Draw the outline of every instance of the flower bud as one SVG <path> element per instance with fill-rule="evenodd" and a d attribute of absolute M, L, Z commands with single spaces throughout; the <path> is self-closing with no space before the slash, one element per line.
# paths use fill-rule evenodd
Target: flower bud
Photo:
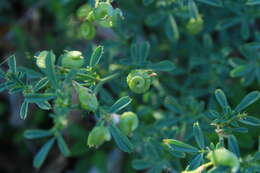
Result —
<path fill-rule="evenodd" d="M 78 85 L 74 85 L 76 86 L 76 90 L 78 94 L 79 101 L 82 108 L 88 111 L 94 111 L 92 112 L 96 111 L 99 105 L 96 95 L 89 89 L 85 87 L 80 86 L 77 84 Z"/>
<path fill-rule="evenodd" d="M 231 167 L 232 172 L 236 172 L 239 168 L 239 161 L 236 155 L 228 150 L 224 148 L 219 148 L 219 149 L 212 151 L 207 155 L 207 158 L 211 160 L 212 163 L 213 161 L 214 166 L 224 166 Z"/>
<path fill-rule="evenodd" d="M 128 74 L 127 79 L 127 83 L 131 91 L 138 94 L 146 92 L 148 89 L 149 91 L 150 86 L 152 82 L 152 78 L 148 72 L 147 70 L 133 70 Z"/>
<path fill-rule="evenodd" d="M 128 135 L 138 127 L 139 120 L 138 119 L 137 115 L 135 113 L 131 112 L 127 112 L 123 113 L 120 117 L 120 120 L 118 126 L 119 124 L 119 129 L 126 135 Z"/>
<path fill-rule="evenodd" d="M 90 147 L 96 147 L 96 148 L 103 144 L 105 141 L 109 141 L 111 138 L 110 132 L 109 131 L 107 127 L 102 126 L 98 126 L 96 127 L 90 132 L 88 137 L 87 144 Z"/>
<path fill-rule="evenodd" d="M 35 56 L 36 60 L 36 63 L 38 67 L 42 69 L 46 68 L 46 66 L 45 61 L 47 56 L 49 52 L 47 51 L 42 51 L 37 55 L 39 56 Z M 50 52 L 51 54 L 51 60 L 54 65 L 56 58 L 54 54 L 52 53 L 54 52 Z"/>
<path fill-rule="evenodd" d="M 188 33 L 192 35 L 195 35 L 202 31 L 204 23 L 202 18 L 200 17 L 196 17 L 198 18 L 190 18 L 190 19 L 187 24 L 186 27 Z"/>
<path fill-rule="evenodd" d="M 62 54 L 62 58 L 61 62 L 62 66 L 66 68 L 78 68 L 82 67 L 82 66 L 84 63 L 84 57 L 83 57 L 81 52 L 79 51 L 70 51 L 66 52 L 63 56 Z"/>

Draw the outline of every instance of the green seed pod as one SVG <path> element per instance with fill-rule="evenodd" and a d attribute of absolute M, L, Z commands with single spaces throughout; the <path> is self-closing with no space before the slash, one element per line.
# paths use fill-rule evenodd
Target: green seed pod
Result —
<path fill-rule="evenodd" d="M 99 2 L 94 10 L 95 19 L 100 20 L 104 20 L 107 16 L 108 18 L 109 10 L 113 9 L 113 8 L 110 3 L 104 2 Z"/>
<path fill-rule="evenodd" d="M 133 70 L 128 74 L 127 79 L 127 83 L 129 87 L 133 92 L 138 94 L 146 92 L 149 89 L 152 82 L 152 78 L 148 72 L 147 70 Z"/>
<path fill-rule="evenodd" d="M 35 56 L 36 60 L 36 63 L 38 67 L 42 69 L 46 68 L 46 66 L 45 62 L 48 52 L 49 51 L 41 51 L 38 56 Z M 55 55 L 51 52 L 51 59 L 53 64 L 54 64 L 56 59 Z"/>
<path fill-rule="evenodd" d="M 198 18 L 190 18 L 190 19 L 187 24 L 186 27 L 188 33 L 192 35 L 195 35 L 202 31 L 204 24 L 204 22 L 202 18 L 200 17 L 196 17 Z"/>
<path fill-rule="evenodd" d="M 120 117 L 120 120 L 118 125 L 119 125 L 120 130 L 126 135 L 128 135 L 138 127 L 139 120 L 138 119 L 137 115 L 135 113 L 131 112 L 127 112 L 123 113 Z"/>
<path fill-rule="evenodd" d="M 84 63 L 84 57 L 83 57 L 81 52 L 79 51 L 70 51 L 66 52 L 63 56 L 62 54 L 62 58 L 61 63 L 63 67 L 68 68 L 81 68 Z"/>
<path fill-rule="evenodd" d="M 88 40 L 92 40 L 94 37 L 96 33 L 96 31 L 94 25 L 92 23 L 85 21 L 87 22 L 82 23 L 80 27 L 80 33 L 79 31 L 80 37 L 84 38 Z"/>
<path fill-rule="evenodd" d="M 92 12 L 92 10 L 91 6 L 90 6 L 86 4 L 84 5 L 82 5 L 77 11 L 77 16 L 79 20 L 88 20 L 88 19 Z"/>
<path fill-rule="evenodd" d="M 231 167 L 232 172 L 236 172 L 239 168 L 239 161 L 236 155 L 228 150 L 224 148 L 220 148 L 214 151 L 211 151 L 207 156 L 207 158 L 211 160 L 212 163 L 213 161 L 214 166 L 224 166 Z"/>
<path fill-rule="evenodd" d="M 97 110 L 99 105 L 96 95 L 89 89 L 85 87 L 80 86 L 77 84 L 74 86 L 76 87 L 76 91 L 77 91 L 80 104 L 82 108 L 88 111 L 93 111 L 93 112 Z"/>
<path fill-rule="evenodd" d="M 90 147 L 94 147 L 96 148 L 103 144 L 105 141 L 109 141 L 111 138 L 110 132 L 109 131 L 107 127 L 102 126 L 98 126 L 96 127 L 90 132 L 88 137 L 87 144 Z"/>

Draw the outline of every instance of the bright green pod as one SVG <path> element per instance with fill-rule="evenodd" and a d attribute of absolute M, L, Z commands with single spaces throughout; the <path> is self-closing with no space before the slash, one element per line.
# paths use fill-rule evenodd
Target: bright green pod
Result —
<path fill-rule="evenodd" d="M 140 94 L 145 92 L 149 89 L 152 82 L 152 78 L 147 70 L 143 70 L 139 69 L 140 70 L 133 70 L 128 74 L 127 79 L 127 83 L 131 91 L 133 91 L 135 93 Z"/>
<path fill-rule="evenodd" d="M 61 63 L 63 67 L 68 68 L 81 68 L 83 66 L 84 62 L 84 57 L 83 57 L 81 52 L 79 51 L 67 51 L 66 53 L 62 55 Z"/>
<path fill-rule="evenodd" d="M 124 112 L 120 117 L 119 123 L 118 125 L 120 130 L 126 135 L 128 135 L 135 130 L 138 126 L 139 122 L 138 118 L 136 114 L 132 112 Z"/>
<path fill-rule="evenodd" d="M 204 24 L 204 22 L 202 18 L 200 17 L 196 17 L 198 18 L 190 18 L 190 19 L 187 24 L 186 27 L 187 32 L 192 35 L 195 35 L 202 31 Z"/>
<path fill-rule="evenodd" d="M 77 83 L 76 87 L 76 91 L 77 91 L 80 104 L 83 109 L 89 111 L 93 111 L 93 112 L 97 110 L 99 105 L 96 95 L 92 92 L 93 91 L 85 87 L 79 86 Z"/>
<path fill-rule="evenodd" d="M 84 38 L 88 40 L 92 40 L 94 37 L 96 33 L 96 30 L 93 24 L 87 21 L 83 23 L 82 23 L 80 27 L 80 33 L 79 31 L 80 37 Z"/>
<path fill-rule="evenodd" d="M 94 147 L 96 148 L 103 144 L 105 141 L 109 141 L 111 139 L 111 135 L 107 127 L 101 126 L 96 126 L 98 127 L 94 127 L 94 128 L 89 134 L 87 141 L 87 145 L 90 147 Z"/>
<path fill-rule="evenodd" d="M 236 172 L 239 168 L 239 161 L 236 155 L 228 150 L 224 148 L 220 148 L 210 152 L 207 156 L 207 158 L 211 160 L 211 161 L 214 165 L 215 166 L 226 166 L 231 168 L 232 172 Z"/>
<path fill-rule="evenodd" d="M 49 51 L 44 51 L 46 50 L 42 51 L 37 55 L 39 56 L 35 56 L 36 60 L 36 64 L 39 68 L 44 69 L 46 68 L 45 59 L 46 61 L 47 53 L 48 55 Z M 51 51 L 51 59 L 53 64 L 55 63 L 56 57 Z"/>

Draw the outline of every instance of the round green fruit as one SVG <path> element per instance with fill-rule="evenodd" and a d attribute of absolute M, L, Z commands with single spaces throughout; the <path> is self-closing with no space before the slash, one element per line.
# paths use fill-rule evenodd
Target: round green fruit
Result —
<path fill-rule="evenodd" d="M 190 18 L 190 19 L 187 24 L 186 27 L 188 33 L 192 35 L 195 35 L 202 31 L 204 24 L 204 22 L 202 18 L 200 17 L 196 17 L 198 18 Z"/>
<path fill-rule="evenodd" d="M 104 2 L 99 2 L 94 10 L 94 13 L 95 19 L 100 20 L 104 20 L 107 16 L 108 18 L 109 10 L 113 9 L 113 8 L 110 3 Z"/>
<path fill-rule="evenodd" d="M 62 58 L 61 63 L 63 67 L 68 68 L 81 68 L 83 66 L 84 62 L 84 57 L 83 57 L 81 52 L 79 51 L 70 51 L 66 52 L 63 56 L 62 54 Z"/>
<path fill-rule="evenodd" d="M 132 112 L 127 112 L 123 113 L 120 117 L 120 120 L 118 125 L 120 130 L 126 135 L 128 135 L 135 130 L 138 126 L 139 122 L 138 118 L 136 114 Z"/>
<path fill-rule="evenodd" d="M 87 145 L 90 147 L 94 147 L 96 148 L 103 144 L 105 141 L 109 141 L 111 138 L 110 132 L 109 131 L 107 127 L 102 126 L 98 126 L 94 128 L 89 134 L 87 141 Z"/>
<path fill-rule="evenodd" d="M 228 150 L 224 148 L 220 148 L 210 152 L 207 156 L 207 158 L 211 160 L 211 161 L 214 165 L 215 166 L 224 166 L 231 167 L 232 172 L 236 172 L 239 168 L 239 161 L 236 155 Z"/>
<path fill-rule="evenodd" d="M 96 95 L 89 89 L 88 88 L 77 85 L 76 86 L 76 91 L 77 91 L 80 104 L 83 109 L 89 111 L 93 111 L 93 112 L 97 110 L 99 105 Z"/>
<path fill-rule="evenodd" d="M 140 94 L 145 92 L 149 89 L 152 82 L 152 78 L 148 72 L 147 70 L 133 70 L 128 74 L 127 79 L 127 83 L 131 91 L 133 91 L 135 93 Z"/>
<path fill-rule="evenodd" d="M 35 55 L 36 60 L 36 64 L 39 68 L 44 69 L 46 68 L 46 63 L 45 65 L 46 58 L 49 52 L 50 51 L 41 51 L 36 57 Z M 54 56 L 53 52 L 50 52 L 51 58 L 52 63 L 54 64 L 56 59 L 55 54 Z"/>
<path fill-rule="evenodd" d="M 79 33 L 80 37 L 84 38 L 88 40 L 92 40 L 94 37 L 96 33 L 96 30 L 93 24 L 87 21 L 83 23 L 82 23 L 80 27 L 80 31 Z"/>

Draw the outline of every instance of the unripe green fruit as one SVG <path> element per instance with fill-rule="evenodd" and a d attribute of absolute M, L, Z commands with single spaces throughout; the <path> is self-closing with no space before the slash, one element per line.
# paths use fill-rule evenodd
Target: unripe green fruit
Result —
<path fill-rule="evenodd" d="M 152 82 L 152 78 L 149 73 L 145 70 L 133 70 L 128 74 L 127 79 L 127 83 L 131 91 L 138 94 L 146 92 L 148 89 L 149 91 L 150 86 Z"/>
<path fill-rule="evenodd" d="M 93 39 L 96 33 L 96 31 L 94 25 L 92 23 L 85 21 L 87 22 L 82 23 L 80 27 L 80 33 L 79 33 L 81 37 L 86 39 L 89 40 Z"/>
<path fill-rule="evenodd" d="M 82 67 L 82 66 L 84 63 L 84 57 L 83 57 L 81 52 L 79 51 L 70 51 L 66 52 L 63 56 L 62 54 L 62 58 L 61 62 L 62 66 L 66 68 L 78 68 Z"/>
<path fill-rule="evenodd" d="M 139 122 L 138 118 L 136 114 L 132 112 L 127 112 L 123 113 L 120 117 L 120 120 L 118 125 L 119 125 L 120 130 L 126 135 L 128 135 L 138 127 Z"/>
<path fill-rule="evenodd" d="M 89 5 L 85 4 L 86 5 L 82 5 L 77 11 L 77 15 L 78 19 L 83 20 L 87 20 L 88 19 L 90 14 L 91 14 L 92 10 L 92 9 Z"/>
<path fill-rule="evenodd" d="M 94 111 L 92 112 L 96 111 L 99 105 L 96 95 L 89 89 L 88 88 L 77 85 L 76 84 L 76 88 L 78 95 L 79 101 L 82 108 L 88 111 Z"/>
<path fill-rule="evenodd" d="M 36 60 L 36 63 L 38 67 L 42 69 L 46 68 L 46 66 L 45 61 L 48 54 L 48 51 L 41 51 L 38 56 L 35 56 Z M 51 60 L 54 65 L 56 59 L 55 55 L 51 52 Z"/>
<path fill-rule="evenodd" d="M 97 5 L 97 6 L 94 10 L 95 19 L 100 20 L 102 20 L 106 18 L 107 17 L 108 17 L 109 10 L 112 9 L 113 9 L 113 8 L 110 3 L 104 2 L 99 2 Z"/>
<path fill-rule="evenodd" d="M 202 31 L 204 23 L 202 18 L 200 17 L 196 17 L 198 18 L 190 18 L 190 19 L 187 24 L 186 27 L 188 33 L 192 35 L 195 35 Z"/>
<path fill-rule="evenodd" d="M 96 127 L 90 132 L 88 137 L 87 144 L 90 147 L 96 147 L 96 148 L 103 144 L 105 141 L 109 141 L 111 138 L 110 132 L 109 131 L 107 127 L 102 126 L 98 126 Z"/>
<path fill-rule="evenodd" d="M 207 155 L 207 158 L 211 160 L 211 161 L 214 165 L 215 166 L 224 166 L 231 167 L 232 172 L 236 172 L 239 168 L 239 161 L 236 155 L 228 150 L 224 148 L 219 148 L 219 149 L 212 151 Z"/>

